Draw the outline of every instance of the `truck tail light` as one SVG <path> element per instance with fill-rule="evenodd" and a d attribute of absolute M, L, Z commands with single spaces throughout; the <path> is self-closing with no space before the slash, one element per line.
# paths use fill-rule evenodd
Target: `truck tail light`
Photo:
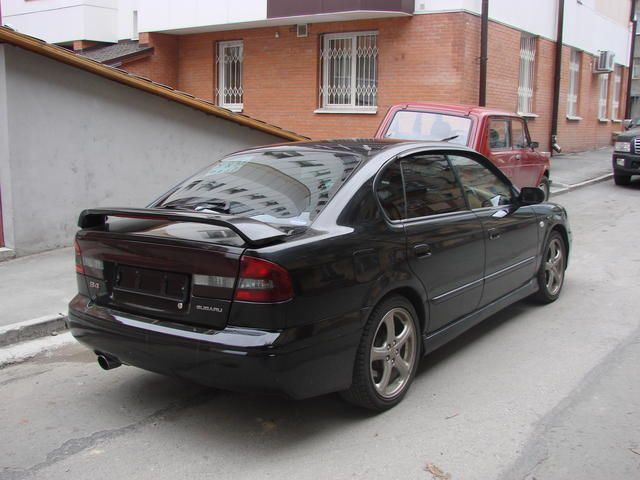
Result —
<path fill-rule="evenodd" d="M 285 301 L 293 298 L 293 288 L 290 274 L 286 269 L 274 263 L 262 259 L 246 256 L 242 256 L 240 262 L 240 271 L 234 299 L 242 301 L 268 303 Z"/>

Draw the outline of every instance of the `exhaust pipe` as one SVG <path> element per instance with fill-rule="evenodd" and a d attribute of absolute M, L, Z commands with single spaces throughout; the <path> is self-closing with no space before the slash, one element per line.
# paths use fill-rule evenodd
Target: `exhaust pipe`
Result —
<path fill-rule="evenodd" d="M 118 367 L 123 364 L 115 357 L 105 354 L 98 354 L 97 359 L 98 363 L 102 369 L 106 370 L 110 370 Z"/>

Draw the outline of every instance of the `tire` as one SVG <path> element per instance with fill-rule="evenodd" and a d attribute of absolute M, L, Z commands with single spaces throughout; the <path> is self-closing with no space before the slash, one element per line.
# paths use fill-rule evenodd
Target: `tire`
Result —
<path fill-rule="evenodd" d="M 354 366 L 352 385 L 348 390 L 341 392 L 341 396 L 348 402 L 361 407 L 379 412 L 387 410 L 398 404 L 405 396 L 414 378 L 420 356 L 420 333 L 415 310 L 410 302 L 402 296 L 394 295 L 382 301 L 372 312 L 363 331 Z M 393 332 L 388 328 L 392 324 Z"/>
<path fill-rule="evenodd" d="M 631 176 L 629 175 L 622 175 L 614 174 L 614 181 L 616 185 L 622 186 L 626 186 L 630 184 L 631 180 Z"/>
<path fill-rule="evenodd" d="M 566 267 L 566 247 L 562 235 L 557 231 L 553 231 L 545 243 L 543 258 L 537 274 L 537 279 L 539 290 L 535 293 L 533 298 L 539 302 L 545 304 L 551 303 L 559 298 L 563 286 Z"/>
<path fill-rule="evenodd" d="M 543 176 L 538 187 L 539 188 L 545 193 L 545 201 L 548 201 L 550 197 L 550 184 L 549 179 L 546 175 L 544 176 Z"/>

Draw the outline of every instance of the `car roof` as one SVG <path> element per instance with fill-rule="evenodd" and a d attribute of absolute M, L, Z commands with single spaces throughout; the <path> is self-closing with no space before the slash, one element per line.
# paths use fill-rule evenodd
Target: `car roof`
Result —
<path fill-rule="evenodd" d="M 408 103 L 395 104 L 390 108 L 395 109 L 420 110 L 424 111 L 441 112 L 460 114 L 467 116 L 473 114 L 477 116 L 499 115 L 506 116 L 519 116 L 517 113 L 499 109 L 487 107 L 481 107 L 474 105 L 453 104 L 426 102 L 410 102 Z"/>
<path fill-rule="evenodd" d="M 392 150 L 400 151 L 413 148 L 421 148 L 439 150 L 439 149 L 472 150 L 464 146 L 459 145 L 446 142 L 386 139 L 361 139 L 353 138 L 351 139 L 323 140 L 290 142 L 264 146 L 237 152 L 233 154 L 260 153 L 268 152 L 276 150 L 280 151 L 297 150 L 341 152 L 358 155 L 365 162 L 383 151 Z"/>

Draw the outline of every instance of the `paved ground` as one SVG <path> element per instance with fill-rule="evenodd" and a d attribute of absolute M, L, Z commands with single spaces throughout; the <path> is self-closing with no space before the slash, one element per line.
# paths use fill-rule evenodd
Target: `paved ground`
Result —
<path fill-rule="evenodd" d="M 69 300 L 75 295 L 76 286 L 73 248 L 66 248 L 20 258 L 0 263 L 0 327 L 22 321 L 59 313 L 66 313 Z"/>
<path fill-rule="evenodd" d="M 342 403 L 336 395 L 298 402 L 282 399 L 209 390 L 128 367 L 106 372 L 99 369 L 90 353 L 75 344 L 0 371 L 0 421 L 3 440 L 0 444 L 0 479 L 164 479 L 183 478 L 284 479 L 432 479 L 424 469 L 430 462 L 457 479 L 545 480 L 562 479 L 640 479 L 640 319 L 636 311 L 640 253 L 637 248 L 640 219 L 640 181 L 625 189 L 605 182 L 557 197 L 569 210 L 574 232 L 574 249 L 563 295 L 557 303 L 543 307 L 521 302 L 490 319 L 424 360 L 410 394 L 398 408 L 380 415 L 370 415 Z"/>
<path fill-rule="evenodd" d="M 578 184 L 588 180 L 608 174 L 612 174 L 612 166 L 611 162 L 612 152 L 612 148 L 605 148 L 593 151 L 577 153 L 557 155 L 551 158 L 551 165 L 552 193 L 572 185 Z"/>

